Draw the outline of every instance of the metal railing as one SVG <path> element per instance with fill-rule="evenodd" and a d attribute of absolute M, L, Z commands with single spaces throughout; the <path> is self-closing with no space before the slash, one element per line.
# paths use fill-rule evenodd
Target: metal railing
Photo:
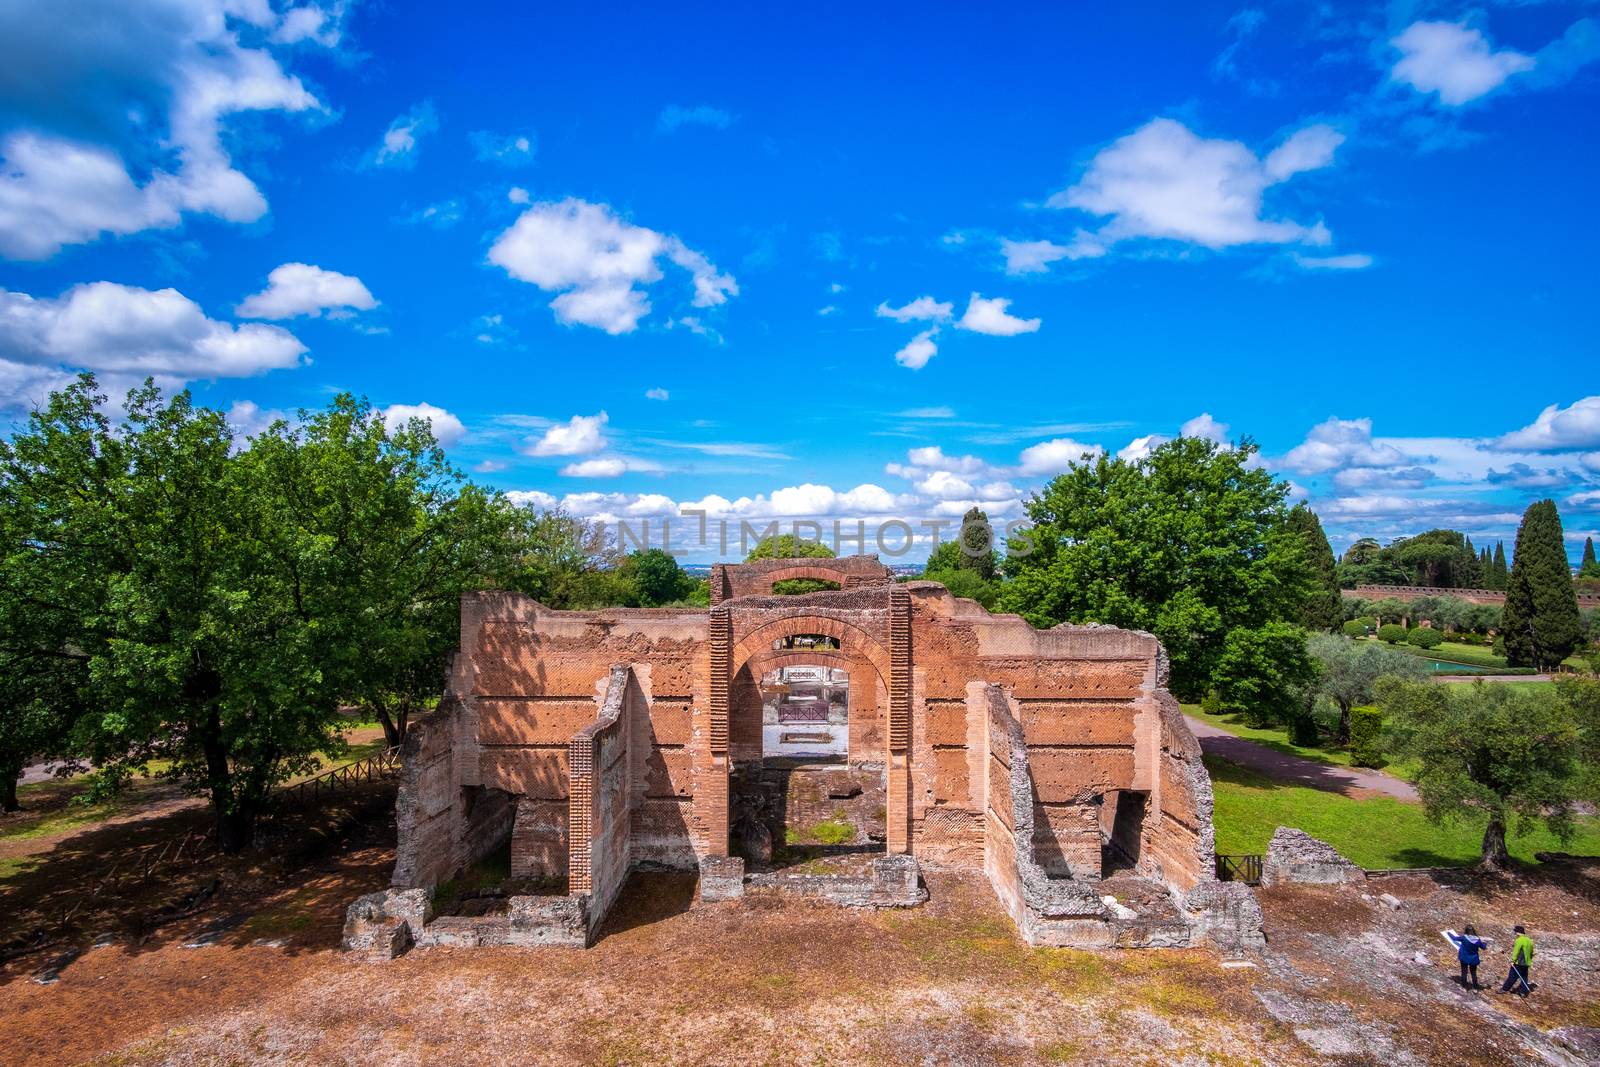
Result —
<path fill-rule="evenodd" d="M 273 802 L 280 805 L 290 805 L 318 799 L 363 782 L 372 782 L 398 774 L 401 764 L 399 747 L 391 747 L 373 755 L 346 765 L 334 768 L 310 778 L 276 790 L 272 794 Z"/>
<path fill-rule="evenodd" d="M 1261 881 L 1263 856 L 1258 854 L 1248 854 L 1232 855 L 1216 854 L 1215 875 L 1221 881 L 1238 881 L 1252 886 L 1259 885 Z"/>

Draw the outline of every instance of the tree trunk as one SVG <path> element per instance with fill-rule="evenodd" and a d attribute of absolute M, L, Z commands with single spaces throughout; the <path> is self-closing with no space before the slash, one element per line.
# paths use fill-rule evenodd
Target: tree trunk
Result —
<path fill-rule="evenodd" d="M 398 709 L 392 714 L 386 705 L 373 705 L 384 731 L 386 747 L 396 748 L 403 744 L 407 735 L 409 716 L 409 703 L 402 702 Z"/>
<path fill-rule="evenodd" d="M 255 817 L 255 811 L 249 799 L 235 797 L 233 776 L 222 734 L 220 710 L 213 704 L 208 710 L 202 731 L 201 742 L 207 766 L 208 787 L 216 820 L 218 847 L 225 854 L 237 854 L 252 843 Z"/>
<path fill-rule="evenodd" d="M 217 814 L 217 834 L 219 850 L 225 854 L 237 854 L 252 844 L 255 821 L 255 812 L 252 806 L 240 803 L 230 809 Z"/>
<path fill-rule="evenodd" d="M 11 813 L 19 810 L 19 803 L 17 793 L 17 787 L 18 779 L 21 773 L 21 767 L 0 767 L 0 812 Z"/>
<path fill-rule="evenodd" d="M 1494 814 L 1490 819 L 1483 838 L 1480 865 L 1486 868 L 1503 869 L 1510 863 L 1505 841 L 1506 827 L 1503 817 Z"/>
<path fill-rule="evenodd" d="M 1337 730 L 1337 740 L 1340 745 L 1348 746 L 1350 739 L 1350 703 L 1339 701 L 1340 715 Z"/>

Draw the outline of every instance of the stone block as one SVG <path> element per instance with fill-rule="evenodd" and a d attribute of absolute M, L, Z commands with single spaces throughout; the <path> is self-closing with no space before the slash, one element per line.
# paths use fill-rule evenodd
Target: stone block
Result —
<path fill-rule="evenodd" d="M 744 897 L 744 859 L 736 856 L 704 857 L 700 862 L 699 900 L 711 902 L 736 899 Z"/>
<path fill-rule="evenodd" d="M 1262 870 L 1262 886 L 1288 884 L 1341 884 L 1366 881 L 1366 871 L 1349 861 L 1329 845 L 1297 829 L 1279 826 L 1269 843 Z"/>

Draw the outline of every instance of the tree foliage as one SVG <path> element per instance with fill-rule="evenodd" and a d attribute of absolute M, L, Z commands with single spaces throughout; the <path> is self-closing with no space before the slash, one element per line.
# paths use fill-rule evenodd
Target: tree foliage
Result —
<path fill-rule="evenodd" d="M 1354 707 L 1370 703 L 1375 698 L 1375 688 L 1379 679 L 1390 676 L 1417 681 L 1425 680 L 1429 673 L 1426 663 L 1416 656 L 1369 641 L 1356 642 L 1340 636 L 1312 634 L 1308 641 L 1308 652 L 1319 665 L 1318 692 L 1333 702 L 1339 708 L 1339 718 L 1335 733 L 1340 742 L 1351 741 L 1351 714 Z"/>
<path fill-rule="evenodd" d="M 1291 623 L 1271 622 L 1255 628 L 1240 627 L 1229 632 L 1212 676 L 1223 710 L 1242 713 L 1253 725 L 1265 725 L 1276 722 L 1292 725 L 1310 720 L 1311 688 L 1320 673 L 1317 663 L 1308 653 L 1305 631 Z"/>
<path fill-rule="evenodd" d="M 1541 821 L 1562 840 L 1571 835 L 1575 803 L 1596 798 L 1595 761 L 1600 754 L 1600 682 L 1569 680 L 1547 689 L 1531 689 L 1477 682 L 1466 685 L 1440 685 L 1395 680 L 1379 684 L 1378 700 L 1385 713 L 1390 753 L 1418 761 L 1417 787 L 1429 818 L 1442 823 L 1471 813 L 1488 818 L 1481 854 L 1484 865 L 1504 866 L 1508 859 L 1504 837 Z"/>
<path fill-rule="evenodd" d="M 820 541 L 799 537 L 792 532 L 764 537 L 752 549 L 746 558 L 747 562 L 767 558 L 831 558 L 835 556 L 835 552 Z"/>
<path fill-rule="evenodd" d="M 1305 598 L 1300 609 L 1298 620 L 1306 629 L 1315 632 L 1330 632 L 1339 628 L 1344 618 L 1343 598 L 1334 555 L 1317 514 L 1301 502 L 1289 511 L 1286 524 L 1304 540 L 1304 558 L 1309 580 Z"/>
<path fill-rule="evenodd" d="M 1271 622 L 1297 618 L 1309 583 L 1304 563 L 1304 539 L 1286 524 L 1288 486 L 1252 463 L 1257 447 L 1247 441 L 1237 448 L 1222 447 L 1200 438 L 1185 437 L 1164 443 L 1138 462 L 1107 457 L 1074 466 L 1048 484 L 1027 506 L 1032 528 L 1012 541 L 1005 565 L 1011 575 L 999 602 L 1039 626 L 1094 621 L 1151 631 L 1164 642 L 1172 661 L 1172 688 L 1184 699 L 1196 699 L 1209 685 L 1229 635 L 1235 629 L 1257 629 Z"/>
<path fill-rule="evenodd" d="M 960 531 L 955 539 L 939 542 L 931 554 L 922 576 L 926 580 L 941 582 L 956 596 L 975 600 L 987 608 L 993 608 L 999 601 L 1001 589 L 997 576 L 1001 563 L 999 554 L 993 547 L 993 532 L 986 513 L 974 506 L 965 513 Z"/>
<path fill-rule="evenodd" d="M 1513 666 L 1529 666 L 1542 670 L 1556 667 L 1580 645 L 1584 632 L 1568 563 L 1560 518 L 1553 499 L 1530 504 L 1519 527 L 1502 616 L 1502 630 L 1508 663 Z"/>

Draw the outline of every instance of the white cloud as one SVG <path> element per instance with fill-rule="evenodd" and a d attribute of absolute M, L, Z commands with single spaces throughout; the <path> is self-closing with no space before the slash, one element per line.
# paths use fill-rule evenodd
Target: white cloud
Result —
<path fill-rule="evenodd" d="M 1600 509 L 1600 489 L 1592 489 L 1573 494 L 1566 498 L 1566 502 L 1570 507 L 1586 510 L 1592 508 Z"/>
<path fill-rule="evenodd" d="M 463 206 L 461 201 L 456 198 L 424 205 L 416 210 L 396 217 L 395 221 L 405 225 L 429 225 L 439 229 L 447 229 L 459 223 L 463 217 Z"/>
<path fill-rule="evenodd" d="M 1355 253 L 1327 256 L 1309 256 L 1297 253 L 1293 257 L 1295 263 L 1304 269 L 1342 271 L 1361 270 L 1371 267 L 1374 262 L 1373 256 L 1367 254 Z"/>
<path fill-rule="evenodd" d="M 1392 445 L 1373 442 L 1371 420 L 1366 418 L 1349 420 L 1332 417 L 1312 429 L 1305 440 L 1285 455 L 1283 462 L 1289 469 L 1305 474 L 1315 474 L 1350 467 L 1392 467 L 1404 464 L 1407 456 Z"/>
<path fill-rule="evenodd" d="M 718 129 L 726 129 L 734 120 L 734 116 L 725 110 L 707 105 L 686 106 L 676 105 L 668 105 L 659 113 L 657 121 L 657 133 L 670 134 L 685 126 L 703 126 Z"/>
<path fill-rule="evenodd" d="M 1435 479 L 1434 473 L 1426 467 L 1413 466 L 1389 468 L 1369 467 L 1355 467 L 1339 470 L 1333 476 L 1333 487 L 1342 492 L 1355 493 L 1374 490 L 1414 490 L 1422 488 Z"/>
<path fill-rule="evenodd" d="M 887 473 L 913 480 L 926 477 L 930 472 L 946 472 L 970 476 L 985 474 L 992 471 L 991 466 L 979 457 L 971 455 L 947 456 L 939 446 L 925 446 L 908 450 L 906 464 L 891 462 L 884 467 Z"/>
<path fill-rule="evenodd" d="M 513 277 L 558 294 L 550 303 L 559 322 L 592 326 L 615 335 L 632 331 L 652 308 L 644 289 L 663 277 L 658 261 L 663 256 L 692 275 L 695 307 L 716 307 L 739 292 L 734 277 L 721 273 L 704 255 L 687 247 L 680 239 L 629 223 L 615 215 L 608 206 L 572 199 L 556 202 L 539 202 L 529 207 L 510 228 L 499 234 L 487 257 Z"/>
<path fill-rule="evenodd" d="M 332 48 L 338 45 L 342 35 L 341 20 L 347 5 L 341 1 L 336 4 L 331 12 L 314 3 L 289 8 L 285 11 L 279 24 L 270 37 L 276 43 L 291 44 L 312 41 L 324 47 Z"/>
<path fill-rule="evenodd" d="M 1047 240 L 1021 241 L 1002 239 L 1000 243 L 1006 263 L 1006 272 L 1013 275 L 1046 272 L 1050 263 L 1069 257 L 1070 249 Z"/>
<path fill-rule="evenodd" d="M 231 405 L 226 414 L 227 421 L 238 436 L 248 438 L 260 433 L 279 420 L 289 421 L 289 413 L 279 409 L 262 409 L 254 402 L 247 400 L 238 400 Z"/>
<path fill-rule="evenodd" d="M 664 388 L 657 387 L 648 389 L 645 393 L 646 399 L 661 401 L 667 401 L 669 398 L 669 391 Z"/>
<path fill-rule="evenodd" d="M 567 423 L 550 426 L 538 441 L 531 443 L 523 450 L 534 456 L 561 456 L 586 455 L 601 451 L 609 444 L 602 431 L 608 420 L 607 412 L 602 411 L 592 416 L 573 416 Z"/>
<path fill-rule="evenodd" d="M 445 409 L 424 402 L 415 405 L 399 404 L 389 405 L 383 412 L 383 420 L 387 431 L 392 434 L 404 429 L 412 419 L 419 419 L 428 424 L 435 439 L 439 445 L 447 447 L 457 443 L 466 433 L 465 428 L 458 417 Z"/>
<path fill-rule="evenodd" d="M 922 407 L 907 409 L 898 413 L 899 417 L 913 419 L 953 419 L 956 415 L 955 410 L 946 404 L 937 406 Z"/>
<path fill-rule="evenodd" d="M 1136 462 L 1147 458 L 1156 448 L 1170 440 L 1168 436 L 1160 434 L 1151 434 L 1134 438 L 1129 444 L 1118 451 L 1117 457 L 1126 461 Z"/>
<path fill-rule="evenodd" d="M 918 334 L 894 355 L 895 362 L 910 369 L 917 370 L 925 366 L 937 352 L 937 345 L 934 339 L 939 331 L 936 327 Z"/>
<path fill-rule="evenodd" d="M 1343 135 L 1320 124 L 1300 129 L 1263 160 L 1241 142 L 1200 137 L 1175 120 L 1160 117 L 1100 150 L 1078 183 L 1049 197 L 1048 207 L 1075 209 L 1110 218 L 1097 231 L 1079 231 L 1067 254 L 1072 258 L 1103 256 L 1115 243 L 1136 238 L 1175 240 L 1217 249 L 1250 244 L 1327 244 L 1331 237 L 1320 222 L 1311 225 L 1263 217 L 1264 190 L 1298 173 L 1328 165 Z"/>
<path fill-rule="evenodd" d="M 1014 336 L 1019 334 L 1035 332 L 1040 328 L 1041 318 L 1023 319 L 1010 315 L 1007 310 L 1011 301 L 1005 298 L 983 298 L 975 292 L 970 295 L 969 304 L 963 316 L 956 324 L 958 329 L 994 336 Z"/>
<path fill-rule="evenodd" d="M 323 106 L 267 47 L 246 47 L 240 38 L 250 23 L 263 30 L 277 27 L 277 18 L 265 4 L 247 16 L 243 6 L 211 0 L 82 0 L 74 4 L 0 3 L 0 70 L 5 70 L 5 118 L 12 127 L 0 141 L 0 255 L 15 259 L 46 260 L 65 245 L 177 225 L 185 213 L 211 214 L 231 222 L 251 223 L 267 213 L 266 199 L 224 148 L 225 121 L 243 111 L 307 112 Z"/>
<path fill-rule="evenodd" d="M 1229 425 L 1217 421 L 1208 413 L 1203 413 L 1181 424 L 1180 436 L 1205 439 L 1221 445 L 1230 444 Z"/>
<path fill-rule="evenodd" d="M 521 205 L 528 205 L 531 201 L 531 196 L 527 189 L 515 186 L 508 191 L 507 198 L 510 203 Z"/>
<path fill-rule="evenodd" d="M 1544 489 L 1565 487 L 1575 480 L 1573 473 L 1566 470 L 1536 469 L 1526 463 L 1516 462 L 1501 470 L 1491 468 L 1487 472 L 1486 479 L 1489 483 L 1521 489 Z"/>
<path fill-rule="evenodd" d="M 284 263 L 269 273 L 267 289 L 247 297 L 235 310 L 242 318 L 285 319 L 301 316 L 320 317 L 324 312 L 348 314 L 352 310 L 371 310 L 378 303 L 367 288 L 358 278 L 305 263 Z"/>
<path fill-rule="evenodd" d="M 1494 51 L 1481 32 L 1460 23 L 1417 21 L 1389 42 L 1403 54 L 1390 71 L 1392 79 L 1425 93 L 1434 92 L 1443 104 L 1459 106 L 1492 92 L 1513 75 L 1531 70 L 1537 65 L 1533 57 L 1509 49 Z"/>
<path fill-rule="evenodd" d="M 568 477 L 601 478 L 619 477 L 628 471 L 628 464 L 624 459 L 617 457 L 599 457 L 566 465 L 560 469 L 560 475 Z"/>
<path fill-rule="evenodd" d="M 1018 473 L 1025 476 L 1054 475 L 1066 470 L 1070 466 L 1081 461 L 1086 456 L 1091 460 L 1098 458 L 1104 451 L 1100 446 L 1079 442 L 1065 437 L 1035 444 L 1024 449 L 1019 456 Z"/>
<path fill-rule="evenodd" d="M 818 316 L 823 317 L 827 317 L 839 313 L 840 309 L 835 305 L 828 305 L 821 308 L 817 311 Z"/>
<path fill-rule="evenodd" d="M 1504 448 L 1549 449 L 1572 449 L 1593 448 L 1600 444 L 1600 396 L 1591 396 L 1578 400 L 1565 409 L 1554 403 L 1545 408 L 1532 424 L 1500 437 L 1496 443 Z"/>
<path fill-rule="evenodd" d="M 367 158 L 366 163 L 371 166 L 408 168 L 414 166 L 417 152 L 422 139 L 438 129 L 439 123 L 436 111 L 431 101 L 424 101 L 393 120 Z"/>
<path fill-rule="evenodd" d="M 98 372 L 109 389 L 124 388 L 148 374 L 169 388 L 191 380 L 249 376 L 299 365 L 307 348 L 293 335 L 280 327 L 256 323 L 237 326 L 208 318 L 197 304 L 172 288 L 153 291 L 102 281 L 75 286 L 53 300 L 0 288 L 0 378 L 25 385 L 60 376 L 63 368 L 82 368 Z"/>
<path fill-rule="evenodd" d="M 510 490 L 505 495 L 514 505 L 540 510 L 548 510 L 557 506 L 561 501 L 551 494 L 536 490 Z"/>
<path fill-rule="evenodd" d="M 949 319 L 953 312 L 953 303 L 936 301 L 932 296 L 925 295 L 917 298 L 898 308 L 893 307 L 882 301 L 877 307 L 875 313 L 878 317 L 890 318 L 901 323 L 913 321 L 928 321 L 941 322 Z"/>
<path fill-rule="evenodd" d="M 1316 124 L 1298 130 L 1267 155 L 1261 168 L 1269 185 L 1284 181 L 1298 173 L 1321 169 L 1332 164 L 1335 151 L 1345 140 L 1344 135 L 1326 125 Z"/>
<path fill-rule="evenodd" d="M 525 165 L 533 160 L 537 142 L 532 134 L 524 133 L 499 134 L 481 130 L 469 133 L 468 138 L 478 160 L 510 166 Z"/>
<path fill-rule="evenodd" d="M 934 471 L 922 480 L 916 483 L 916 487 L 919 492 L 941 499 L 955 499 L 968 497 L 974 494 L 974 488 L 972 484 L 958 475 L 948 471 Z"/>

